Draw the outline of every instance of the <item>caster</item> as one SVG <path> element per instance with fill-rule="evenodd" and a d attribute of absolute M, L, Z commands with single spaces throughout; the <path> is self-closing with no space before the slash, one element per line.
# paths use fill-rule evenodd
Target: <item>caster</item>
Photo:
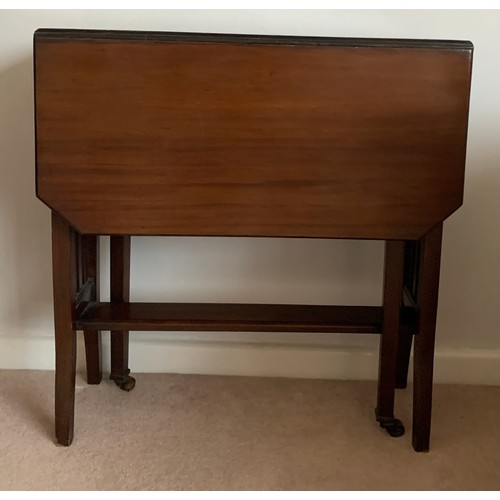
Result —
<path fill-rule="evenodd" d="M 110 377 L 120 389 L 129 392 L 134 389 L 136 382 L 135 378 L 132 377 L 128 375 L 127 376 L 119 377 Z"/>
<path fill-rule="evenodd" d="M 377 420 L 381 428 L 385 429 L 391 437 L 402 437 L 405 433 L 405 429 L 402 421 L 396 418 L 392 417 L 377 417 Z"/>

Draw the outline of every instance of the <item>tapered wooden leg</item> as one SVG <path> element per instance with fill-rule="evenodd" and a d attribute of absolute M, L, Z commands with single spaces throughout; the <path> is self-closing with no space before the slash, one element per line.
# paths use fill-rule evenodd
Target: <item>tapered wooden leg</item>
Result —
<path fill-rule="evenodd" d="M 405 241 L 404 276 L 403 283 L 404 289 L 408 295 L 403 301 L 403 305 L 407 305 L 411 307 L 415 307 L 416 298 L 418 290 L 418 282 L 419 252 L 420 246 L 418 241 Z M 414 329 L 404 325 L 400 329 L 398 349 L 396 375 L 396 388 L 403 389 L 407 387 L 408 373 L 409 369 L 410 357 L 413 340 L 413 335 L 416 333 Z"/>
<path fill-rule="evenodd" d="M 424 237 L 421 242 L 420 268 L 419 275 L 419 287 L 417 301 L 419 312 L 419 327 L 414 343 L 414 377 L 413 416 L 413 428 L 412 441 L 415 451 L 428 451 L 430 439 L 434 355 L 435 333 L 437 313 L 442 237 L 442 224 L 439 224 Z"/>
<path fill-rule="evenodd" d="M 74 304 L 77 282 L 76 248 L 74 230 L 56 213 L 52 211 L 52 247 L 53 269 L 53 288 L 56 362 L 55 375 L 55 431 L 58 444 L 69 446 L 73 440 L 74 422 L 75 385 L 76 361 L 76 335 L 74 323 Z"/>
<path fill-rule="evenodd" d="M 94 285 L 90 299 L 92 301 L 99 301 L 99 243 L 98 236 L 92 235 L 81 236 L 82 240 L 83 279 L 84 283 L 88 279 L 93 279 Z M 102 379 L 101 350 L 101 332 L 96 330 L 84 330 L 84 336 L 86 357 L 87 377 L 87 384 L 99 384 Z"/>
<path fill-rule="evenodd" d="M 405 389 L 407 385 L 409 367 L 411 351 L 413 340 L 413 333 L 406 328 L 400 328 L 398 350 L 396 372 L 396 389 Z"/>
<path fill-rule="evenodd" d="M 394 405 L 398 343 L 403 282 L 404 256 L 404 241 L 387 241 L 385 249 L 385 260 L 383 306 L 383 321 L 379 355 L 379 372 L 376 417 L 381 427 L 387 430 L 391 436 L 397 437 L 404 434 L 404 428 L 401 422 L 394 417 Z"/>
<path fill-rule="evenodd" d="M 111 302 L 129 302 L 130 278 L 130 236 L 110 236 L 111 276 Z M 129 376 L 130 371 L 128 365 L 129 343 L 129 331 L 111 331 L 111 373 L 110 377 L 122 389 L 127 391 L 132 390 L 135 385 L 135 380 Z"/>

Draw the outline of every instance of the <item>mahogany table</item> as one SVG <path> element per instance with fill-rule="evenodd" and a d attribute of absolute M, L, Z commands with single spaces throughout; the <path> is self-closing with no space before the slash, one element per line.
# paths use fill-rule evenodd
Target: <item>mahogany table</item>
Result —
<path fill-rule="evenodd" d="M 128 366 L 128 334 L 129 330 L 280 331 L 368 333 L 381 334 L 376 421 L 394 437 L 404 434 L 404 426 L 394 415 L 394 389 L 406 387 L 410 352 L 414 336 L 413 422 L 412 433 L 414 450 L 429 450 L 434 348 L 443 221 L 462 205 L 473 44 L 466 41 L 367 39 L 39 29 L 34 34 L 37 196 L 52 210 L 53 272 L 56 351 L 55 416 L 57 443 L 70 446 L 73 436 L 76 350 L 76 330 L 84 330 L 89 384 L 101 382 L 100 330 L 111 330 L 111 378 L 126 391 L 135 385 Z M 382 307 L 298 305 L 149 303 L 129 303 L 130 235 L 377 239 L 386 241 Z M 98 235 L 111 235 L 111 302 L 99 302 Z"/>

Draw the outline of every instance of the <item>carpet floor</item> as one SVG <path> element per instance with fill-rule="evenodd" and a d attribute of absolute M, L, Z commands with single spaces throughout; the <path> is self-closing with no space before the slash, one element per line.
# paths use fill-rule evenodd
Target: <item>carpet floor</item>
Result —
<path fill-rule="evenodd" d="M 0 370 L 0 490 L 15 490 L 305 490 L 500 490 L 500 387 L 437 385 L 434 392 L 433 428 L 430 453 L 415 453 L 411 446 L 411 388 L 397 392 L 397 416 L 406 424 L 407 433 L 401 438 L 390 438 L 374 421 L 375 382 L 232 377 L 164 374 L 135 374 L 137 385 L 131 393 L 123 392 L 107 379 L 98 386 L 87 386 L 80 375 L 77 380 L 75 438 L 71 447 L 55 446 L 53 426 L 53 372 Z"/>

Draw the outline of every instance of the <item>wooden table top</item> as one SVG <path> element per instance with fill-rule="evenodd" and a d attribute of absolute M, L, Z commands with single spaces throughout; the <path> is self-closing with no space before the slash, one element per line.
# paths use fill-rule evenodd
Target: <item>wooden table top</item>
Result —
<path fill-rule="evenodd" d="M 471 42 L 447 41 L 352 39 L 62 30 L 38 30 L 34 36 L 35 64 L 37 196 L 84 234 L 317 237 L 322 238 L 418 239 L 462 205 L 472 57 Z"/>

